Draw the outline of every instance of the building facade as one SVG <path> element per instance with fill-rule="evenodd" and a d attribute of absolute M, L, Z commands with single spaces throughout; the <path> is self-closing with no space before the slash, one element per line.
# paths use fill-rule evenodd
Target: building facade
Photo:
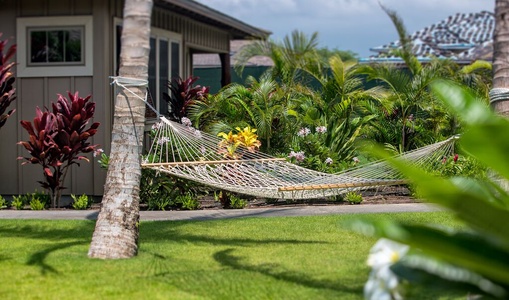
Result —
<path fill-rule="evenodd" d="M 28 138 L 19 124 L 20 120 L 32 120 L 35 115 L 35 108 L 51 107 L 51 103 L 56 101 L 57 95 L 78 92 L 83 97 L 91 94 L 96 106 L 94 121 L 102 123 L 92 142 L 99 145 L 108 153 L 110 143 L 114 105 L 114 93 L 109 77 L 117 74 L 124 0 L 3 0 L 0 12 L 0 33 L 18 46 L 15 71 L 17 100 L 10 105 L 17 110 L 0 132 L 0 195 L 17 195 L 41 190 L 37 181 L 42 180 L 42 169 L 37 165 L 21 165 L 17 157 L 29 155 L 17 142 Z M 184 78 L 191 75 L 193 53 L 216 53 L 222 62 L 221 82 L 224 86 L 231 81 L 229 59 L 230 41 L 234 39 L 266 39 L 270 32 L 251 26 L 191 0 L 154 0 L 151 36 L 151 50 L 149 68 L 149 87 L 153 103 L 163 113 L 165 109 L 161 95 L 167 91 L 166 82 L 176 76 Z M 106 173 L 90 155 L 90 163 L 82 162 L 80 167 L 74 166 L 66 178 L 64 194 L 85 194 L 95 196 L 102 196 Z"/>

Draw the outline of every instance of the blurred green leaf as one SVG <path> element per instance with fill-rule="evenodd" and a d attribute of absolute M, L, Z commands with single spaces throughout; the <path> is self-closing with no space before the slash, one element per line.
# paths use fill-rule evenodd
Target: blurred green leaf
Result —
<path fill-rule="evenodd" d="M 390 157 L 382 150 L 379 149 L 374 152 L 386 157 L 387 161 L 395 167 L 407 177 L 416 187 L 417 194 L 427 200 L 441 205 L 455 212 L 459 218 L 465 221 L 470 225 L 482 231 L 489 236 L 497 236 L 505 245 L 509 245 L 509 230 L 506 225 L 506 220 L 509 220 L 509 211 L 501 209 L 500 205 L 491 200 L 489 193 L 483 186 L 472 179 L 460 178 L 441 178 L 430 174 L 418 167 L 413 165 L 409 162 L 396 159 Z"/>
<path fill-rule="evenodd" d="M 484 123 L 487 123 L 493 119 L 494 115 L 483 102 L 475 98 L 476 97 L 466 89 L 446 81 L 438 81 L 432 84 L 432 90 L 437 97 L 451 109 L 458 114 L 462 121 L 469 125 Z"/>
<path fill-rule="evenodd" d="M 415 225 L 399 224 L 386 220 L 381 221 L 363 220 L 358 220 L 346 224 L 353 230 L 366 235 L 384 237 L 422 250 L 429 255 L 456 265 L 461 266 L 478 273 L 485 277 L 494 279 L 501 282 L 509 283 L 509 253 L 506 248 L 501 248 L 499 244 L 483 235 L 465 232 L 449 232 L 441 228 L 433 228 Z"/>
<path fill-rule="evenodd" d="M 400 278 L 406 279 L 411 286 L 420 285 L 426 286 L 429 289 L 448 291 L 454 290 L 457 291 L 469 291 L 475 294 L 488 294 L 500 298 L 506 297 L 508 293 L 507 288 L 499 285 L 479 275 L 464 268 L 458 267 L 422 254 L 410 254 L 405 256 L 399 261 L 395 265 L 391 266 L 391 270 Z"/>

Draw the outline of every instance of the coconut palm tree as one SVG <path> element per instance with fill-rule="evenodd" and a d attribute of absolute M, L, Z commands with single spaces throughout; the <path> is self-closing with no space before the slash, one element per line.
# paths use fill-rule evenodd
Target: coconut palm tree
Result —
<path fill-rule="evenodd" d="M 139 222 L 139 187 L 141 175 L 140 156 L 142 147 L 145 116 L 145 103 L 129 93 L 119 93 L 116 100 L 112 136 L 111 151 L 107 176 L 101 210 L 98 217 L 88 254 L 91 258 L 111 259 L 128 258 L 136 255 L 138 250 Z M 150 35 L 150 24 L 153 2 L 152 0 L 125 0 L 123 18 L 123 25 L 119 76 L 147 80 L 148 76 L 148 63 L 150 47 L 149 41 Z M 131 89 L 136 95 L 143 97 L 145 92 L 143 88 L 132 87 Z"/>
<path fill-rule="evenodd" d="M 321 60 L 317 50 L 318 42 L 318 33 L 316 32 L 309 37 L 302 32 L 296 30 L 291 33 L 291 36 L 285 36 L 282 42 L 271 40 L 267 41 L 259 40 L 252 43 L 242 48 L 236 56 L 235 67 L 237 71 L 241 73 L 245 65 L 252 57 L 259 56 L 265 56 L 270 58 L 275 65 L 267 71 L 271 74 L 272 79 L 276 79 L 285 85 L 292 85 L 297 80 L 301 80 L 301 70 L 304 69 L 318 68 L 321 64 Z"/>
<path fill-rule="evenodd" d="M 509 88 L 509 45 L 507 41 L 509 37 L 509 0 L 495 0 L 495 28 L 493 42 L 493 89 L 505 89 Z M 503 115 L 509 115 L 509 99 L 507 98 L 491 103 L 494 110 Z"/>
<path fill-rule="evenodd" d="M 394 50 L 391 54 L 399 57 L 403 60 L 405 68 L 391 64 L 377 64 L 365 65 L 359 68 L 359 73 L 365 74 L 368 80 L 372 80 L 381 83 L 386 91 L 386 96 L 375 106 L 368 103 L 365 107 L 368 111 L 375 108 L 379 117 L 373 120 L 381 124 L 372 123 L 375 140 L 389 144 L 400 153 L 433 142 L 435 138 L 440 137 L 443 131 L 452 132 L 446 128 L 450 121 L 451 115 L 447 114 L 442 105 L 437 102 L 429 90 L 430 84 L 437 79 L 454 78 L 458 67 L 453 61 L 435 58 L 430 63 L 422 64 L 412 52 L 413 46 L 402 20 L 394 11 L 382 6 L 382 8 L 391 19 L 399 35 L 401 48 Z M 370 111 L 372 115 L 375 111 Z"/>
<path fill-rule="evenodd" d="M 203 101 L 198 102 L 190 108 L 190 118 L 194 120 L 199 126 L 214 134 L 231 131 L 236 127 L 243 127 L 248 125 L 257 129 L 257 134 L 262 142 L 262 149 L 269 152 L 271 148 L 271 140 L 276 132 L 281 130 L 284 120 L 284 112 L 287 106 L 286 99 L 288 99 L 287 95 L 275 80 L 271 79 L 270 74 L 266 73 L 258 80 L 251 76 L 247 78 L 246 86 L 234 83 L 224 88 L 215 96 Z"/>

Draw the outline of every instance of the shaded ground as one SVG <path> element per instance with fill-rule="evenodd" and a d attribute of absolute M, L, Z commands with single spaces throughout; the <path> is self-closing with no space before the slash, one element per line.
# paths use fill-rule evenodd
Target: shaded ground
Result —
<path fill-rule="evenodd" d="M 362 192 L 363 200 L 360 205 L 379 204 L 389 204 L 412 203 L 420 202 L 411 197 L 410 191 L 405 186 L 395 186 L 393 187 L 385 187 L 377 189 L 369 190 Z M 250 199 L 246 208 L 268 208 L 287 207 L 308 206 L 313 205 L 320 206 L 343 205 L 352 205 L 347 202 L 341 200 L 335 201 L 329 201 L 325 199 L 299 200 L 289 201 L 282 200 L 274 201 L 263 199 L 256 199 Z M 221 204 L 213 199 L 213 197 L 207 197 L 200 200 L 201 209 L 222 209 Z"/>

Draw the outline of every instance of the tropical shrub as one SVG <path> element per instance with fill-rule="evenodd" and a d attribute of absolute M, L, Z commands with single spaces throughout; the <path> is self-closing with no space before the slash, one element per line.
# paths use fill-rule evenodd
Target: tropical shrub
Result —
<path fill-rule="evenodd" d="M 290 153 L 288 155 L 288 159 L 293 163 L 299 164 L 304 167 L 324 172 L 333 173 L 341 170 L 340 160 L 338 154 L 325 145 L 325 141 L 327 137 L 327 126 L 317 126 L 313 131 L 308 127 L 303 127 L 298 131 L 296 136 L 293 140 Z"/>
<path fill-rule="evenodd" d="M 231 195 L 229 200 L 230 200 L 229 208 L 234 209 L 244 209 L 247 205 L 248 204 L 247 200 L 246 200 L 234 195 Z"/>
<path fill-rule="evenodd" d="M 363 200 L 363 198 L 361 194 L 357 192 L 353 191 L 352 191 L 345 194 L 344 199 L 346 201 L 351 204 L 360 204 Z"/>
<path fill-rule="evenodd" d="M 15 62 L 8 62 L 14 55 L 16 51 L 16 45 L 12 45 L 8 48 L 6 53 L 4 55 L 4 51 L 7 45 L 8 40 L 0 40 L 0 128 L 3 127 L 8 117 L 14 113 L 14 109 L 7 112 L 6 111 L 10 104 L 16 99 L 14 86 L 15 78 L 14 74 L 10 71 L 15 64 Z M 0 33 L 0 37 L 3 35 Z"/>
<path fill-rule="evenodd" d="M 432 165 L 429 171 L 444 177 L 450 177 L 459 176 L 480 179 L 486 179 L 488 176 L 488 169 L 477 161 L 477 160 L 469 155 L 461 154 L 455 154 L 448 157 L 444 157 L 441 161 L 436 163 Z"/>
<path fill-rule="evenodd" d="M 37 197 L 32 197 L 32 198 L 29 203 L 31 211 L 32 210 L 44 210 L 45 206 L 45 204 Z"/>
<path fill-rule="evenodd" d="M 71 194 L 71 197 L 73 201 L 72 203 L 72 207 L 77 210 L 84 210 L 88 209 L 91 205 L 92 203 L 91 198 L 84 194 L 80 196 L 79 197 L 73 194 Z"/>
<path fill-rule="evenodd" d="M 76 91 L 75 95 L 68 93 L 69 100 L 60 94 L 56 103 L 52 103 L 52 111 L 36 108 L 36 115 L 33 120 L 33 124 L 29 121 L 20 121 L 21 125 L 29 133 L 29 140 L 18 142 L 28 151 L 31 156 L 17 158 L 25 160 L 24 164 L 28 163 L 42 165 L 44 180 L 39 182 L 43 188 L 50 191 L 52 202 L 52 207 L 60 206 L 61 191 L 65 188 L 63 183 L 70 167 L 75 164 L 79 165 L 80 160 L 90 161 L 83 154 L 95 151 L 99 145 L 91 145 L 88 141 L 97 131 L 99 123 L 95 122 L 87 128 L 88 124 L 92 118 L 95 111 L 95 102 L 89 102 L 91 95 L 81 99 Z"/>
<path fill-rule="evenodd" d="M 0 209 L 3 209 L 8 207 L 8 204 L 6 199 L 1 195 L 0 196 Z"/>
<path fill-rule="evenodd" d="M 246 207 L 247 205 L 247 201 L 234 194 L 230 192 L 223 191 L 219 191 L 219 193 L 214 193 L 215 200 L 220 202 L 223 208 L 226 209 L 241 209 Z"/>
<path fill-rule="evenodd" d="M 163 98 L 168 106 L 168 115 L 170 119 L 180 123 L 182 118 L 187 116 L 187 109 L 198 100 L 203 101 L 208 97 L 209 91 L 209 87 L 203 87 L 199 85 L 193 86 L 193 84 L 200 78 L 191 76 L 184 80 L 181 77 L 173 78 L 171 82 L 168 82 L 168 87 L 171 91 L 171 96 L 167 93 L 163 93 Z"/>
<path fill-rule="evenodd" d="M 502 183 L 509 181 L 509 162 L 506 158 L 509 150 L 509 120 L 493 113 L 481 102 L 464 88 L 441 82 L 434 85 L 433 90 L 440 99 L 456 112 L 468 128 L 460 139 L 462 149 L 497 175 L 493 179 L 489 178 L 479 179 L 461 176 L 446 177 L 437 176 L 399 160 L 389 161 L 412 181 L 420 195 L 426 200 L 444 207 L 453 212 L 464 225 L 453 228 L 440 228 L 432 225 L 428 226 L 396 223 L 388 220 L 370 221 L 356 221 L 350 226 L 363 233 L 383 237 L 371 250 L 368 262 L 372 269 L 369 280 L 365 286 L 364 292 L 367 299 L 398 299 L 411 294 L 413 288 L 420 286 L 425 290 L 438 289 L 456 290 L 471 295 L 489 298 L 504 299 L 509 298 L 509 231 L 505 223 L 509 216 L 509 193 L 499 185 L 499 178 Z"/>
<path fill-rule="evenodd" d="M 43 191 L 37 191 L 37 189 L 34 193 L 28 194 L 26 195 L 30 195 L 31 198 L 37 198 L 46 206 L 44 207 L 49 207 L 51 202 L 51 198 L 49 194 L 48 194 Z"/>
<path fill-rule="evenodd" d="M 11 206 L 17 210 L 21 210 L 24 209 L 25 205 L 27 204 L 25 200 L 26 200 L 23 195 L 18 195 L 20 196 L 13 196 L 13 200 L 11 202 Z"/>
<path fill-rule="evenodd" d="M 179 195 L 175 200 L 176 203 L 180 203 L 181 205 L 181 209 L 186 210 L 194 210 L 199 209 L 200 205 L 199 201 L 196 198 L 196 196 L 190 193 L 186 193 L 185 195 Z"/>

